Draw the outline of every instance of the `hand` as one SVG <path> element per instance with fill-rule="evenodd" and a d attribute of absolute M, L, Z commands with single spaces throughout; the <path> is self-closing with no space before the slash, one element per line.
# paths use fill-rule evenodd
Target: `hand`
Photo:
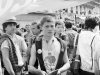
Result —
<path fill-rule="evenodd" d="M 30 65 L 28 65 L 28 71 L 31 72 L 32 72 L 32 68 L 34 68 Z"/>
<path fill-rule="evenodd" d="M 42 74 L 45 75 L 49 75 L 44 71 L 42 71 Z"/>
<path fill-rule="evenodd" d="M 57 74 L 57 75 L 61 74 L 61 70 L 59 68 Z"/>

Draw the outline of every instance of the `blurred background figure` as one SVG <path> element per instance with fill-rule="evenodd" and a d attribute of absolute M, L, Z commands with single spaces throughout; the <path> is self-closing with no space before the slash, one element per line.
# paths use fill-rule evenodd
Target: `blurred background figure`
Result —
<path fill-rule="evenodd" d="M 30 25 L 26 25 L 25 27 L 26 31 L 26 35 L 25 33 L 24 37 L 27 44 L 27 46 L 29 42 L 29 38 L 32 37 L 31 28 L 30 30 Z"/>
<path fill-rule="evenodd" d="M 75 36 L 77 36 L 78 33 L 72 29 L 72 23 L 70 22 L 65 22 L 65 24 L 66 32 L 65 30 L 66 36 L 68 39 L 67 38 L 68 44 L 68 52 L 67 50 L 68 54 L 69 59 L 72 59 L 73 51 L 74 46 L 74 42 Z"/>
<path fill-rule="evenodd" d="M 56 21 L 55 26 L 56 30 L 55 28 L 55 36 L 62 39 L 62 40 L 67 41 L 66 40 L 65 27 L 64 23 L 61 21 Z M 66 42 L 66 43 L 67 43 L 68 42 Z"/>

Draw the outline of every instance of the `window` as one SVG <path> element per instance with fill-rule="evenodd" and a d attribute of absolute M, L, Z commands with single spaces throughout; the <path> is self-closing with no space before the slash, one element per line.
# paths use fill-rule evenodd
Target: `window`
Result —
<path fill-rule="evenodd" d="M 73 7 L 71 7 L 71 13 L 73 13 Z"/>

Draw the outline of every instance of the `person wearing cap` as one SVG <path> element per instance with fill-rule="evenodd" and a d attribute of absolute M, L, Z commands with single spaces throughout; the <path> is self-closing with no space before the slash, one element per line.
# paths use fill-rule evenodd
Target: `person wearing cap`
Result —
<path fill-rule="evenodd" d="M 16 54 L 18 61 L 17 59 L 18 65 L 19 66 L 23 66 L 24 64 L 23 58 L 22 57 L 22 53 L 24 58 L 26 55 L 25 53 L 27 49 L 27 46 L 23 38 L 15 34 L 17 23 L 15 19 L 10 19 L 6 21 L 2 24 L 4 33 L 8 35 L 13 42 L 16 52 L 15 50 L 15 56 Z M 10 49 L 9 42 L 7 40 L 3 40 L 5 41 L 1 44 L 1 51 L 3 59 L 4 66 L 5 68 L 4 75 L 17 75 L 13 67 L 11 60 L 9 56 L 10 56 Z"/>

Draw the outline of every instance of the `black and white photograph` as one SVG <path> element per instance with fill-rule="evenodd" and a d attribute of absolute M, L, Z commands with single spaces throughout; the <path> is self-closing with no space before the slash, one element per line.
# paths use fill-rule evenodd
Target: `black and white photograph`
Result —
<path fill-rule="evenodd" d="M 0 75 L 100 75 L 100 0 L 0 0 Z"/>

